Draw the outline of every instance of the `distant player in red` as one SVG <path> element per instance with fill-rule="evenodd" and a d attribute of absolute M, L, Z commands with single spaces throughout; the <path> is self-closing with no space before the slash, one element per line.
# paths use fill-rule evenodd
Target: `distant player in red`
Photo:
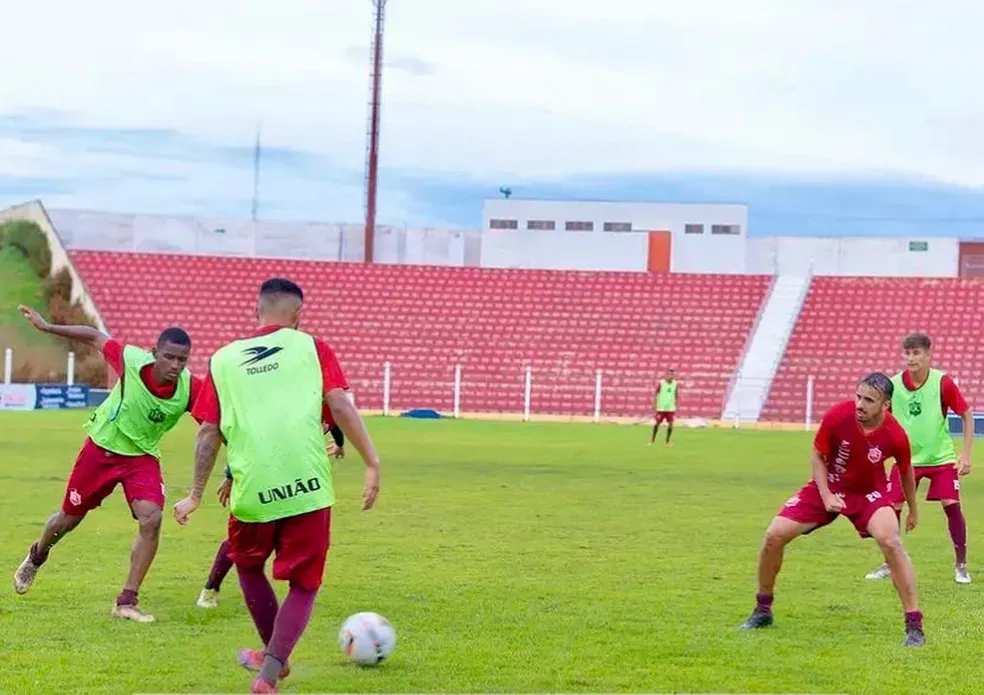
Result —
<path fill-rule="evenodd" d="M 192 376 L 186 366 L 192 342 L 185 331 L 174 326 L 160 333 L 155 349 L 148 352 L 135 346 L 126 345 L 91 327 L 51 325 L 32 309 L 21 306 L 20 311 L 39 331 L 90 344 L 99 349 L 120 379 L 106 400 L 94 413 L 85 427 L 88 435 L 71 472 L 60 510 L 49 518 L 39 539 L 33 545 L 13 576 L 16 593 L 23 594 L 29 590 L 53 546 L 78 526 L 89 512 L 98 507 L 120 484 L 139 530 L 131 552 L 129 575 L 111 613 L 113 617 L 151 623 L 155 618 L 138 607 L 138 592 L 158 550 L 165 490 L 160 467 L 160 439 L 175 426 L 192 405 L 201 389 L 202 381 Z"/>
<path fill-rule="evenodd" d="M 917 524 L 918 516 L 909 442 L 905 432 L 889 411 L 893 388 L 891 380 L 883 373 L 873 373 L 859 383 L 854 401 L 845 401 L 834 406 L 825 414 L 815 438 L 812 459 L 813 479 L 788 500 L 767 529 L 759 559 L 757 604 L 750 617 L 741 625 L 741 629 L 763 628 L 773 624 L 772 605 L 775 582 L 782 564 L 785 547 L 796 538 L 829 524 L 842 514 L 848 518 L 862 538 L 873 537 L 882 551 L 904 608 L 906 636 L 902 646 L 923 646 L 925 640 L 918 602 L 914 569 L 901 543 L 898 518 L 892 508 L 887 494 L 886 461 L 893 458 L 901 473 L 901 482 L 909 512 L 905 528 L 910 532 Z"/>
<path fill-rule="evenodd" d="M 671 446 L 670 440 L 672 435 L 675 417 L 678 405 L 678 397 L 679 383 L 675 377 L 675 370 L 670 368 L 665 373 L 663 377 L 657 384 L 654 396 L 653 408 L 654 425 L 652 431 L 650 445 L 654 444 L 661 424 L 666 421 L 667 429 L 665 442 L 666 446 Z"/>

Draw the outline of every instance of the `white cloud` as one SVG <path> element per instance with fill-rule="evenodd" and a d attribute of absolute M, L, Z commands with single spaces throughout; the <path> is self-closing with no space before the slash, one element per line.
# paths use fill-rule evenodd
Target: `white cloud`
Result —
<path fill-rule="evenodd" d="M 387 55 L 398 65 L 434 66 L 429 77 L 402 68 L 388 71 L 384 80 L 383 165 L 413 170 L 462 172 L 491 179 L 510 176 L 702 167 L 822 171 L 894 171 L 984 185 L 980 164 L 984 135 L 973 115 L 984 112 L 984 45 L 979 40 L 984 4 L 968 1 L 858 0 L 621 0 L 617 4 L 572 0 L 394 0 L 388 6 Z M 42 0 L 4 8 L 5 40 L 0 43 L 0 65 L 18 65 L 0 81 L 0 112 L 42 107 L 70 111 L 90 126 L 171 128 L 225 142 L 249 143 L 256 123 L 262 120 L 267 143 L 316 150 L 348 170 L 363 168 L 369 66 L 352 60 L 370 41 L 370 0 L 281 0 L 277 3 L 178 0 L 155 6 L 118 0 Z"/>

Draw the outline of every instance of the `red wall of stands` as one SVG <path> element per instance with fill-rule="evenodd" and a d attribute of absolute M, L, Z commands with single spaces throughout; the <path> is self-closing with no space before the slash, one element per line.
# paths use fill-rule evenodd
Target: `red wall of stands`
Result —
<path fill-rule="evenodd" d="M 112 334 L 147 347 L 167 324 L 183 325 L 195 341 L 192 369 L 200 374 L 214 348 L 247 332 L 254 324 L 255 295 L 260 283 L 272 275 L 290 277 L 307 292 L 303 328 L 327 340 L 335 349 L 363 408 L 381 408 L 384 361 L 392 364 L 391 408 L 396 412 L 420 406 L 452 413 L 454 364 L 462 364 L 461 412 L 522 413 L 525 367 L 533 368 L 532 414 L 592 415 L 597 368 L 603 371 L 602 414 L 644 418 L 650 411 L 654 382 L 665 367 L 675 366 L 682 380 L 680 415 L 719 418 L 728 384 L 771 279 L 766 276 L 544 271 L 289 261 L 267 259 L 77 251 L 70 254 Z"/>
<path fill-rule="evenodd" d="M 934 341 L 934 362 L 953 375 L 972 408 L 984 399 L 981 366 L 984 362 L 984 282 L 974 279 L 815 277 L 771 388 L 761 419 L 777 421 L 803 421 L 806 409 L 807 378 L 812 375 L 815 379 L 813 406 L 814 423 L 832 403 L 852 397 L 858 380 L 870 371 L 881 370 L 893 375 L 902 369 L 901 341 L 905 334 L 915 331 L 927 332 Z"/>

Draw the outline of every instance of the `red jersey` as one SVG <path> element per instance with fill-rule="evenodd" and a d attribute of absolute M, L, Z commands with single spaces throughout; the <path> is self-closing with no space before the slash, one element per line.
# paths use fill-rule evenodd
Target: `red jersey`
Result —
<path fill-rule="evenodd" d="M 948 410 L 961 417 L 970 409 L 956 384 L 949 375 L 943 374 L 940 385 L 941 391 L 941 405 L 943 416 L 946 417 Z M 902 374 L 902 381 L 905 388 L 909 391 L 917 391 L 910 372 L 906 369 Z"/>
<path fill-rule="evenodd" d="M 123 365 L 123 359 L 124 343 L 110 338 L 104 345 L 102 352 L 104 358 L 109 366 L 115 371 L 121 382 L 125 379 L 125 371 Z M 173 398 L 178 384 L 159 385 L 155 382 L 152 375 L 153 365 L 147 365 L 140 370 L 141 379 L 151 394 L 163 400 Z M 191 411 L 202 389 L 203 379 L 191 375 L 190 392 L 187 411 Z"/>
<path fill-rule="evenodd" d="M 853 399 L 836 404 L 824 416 L 814 440 L 814 448 L 825 460 L 828 470 L 828 484 L 832 492 L 846 492 L 866 494 L 875 490 L 884 492 L 887 487 L 885 464 L 888 459 L 894 459 L 902 474 L 911 468 L 911 452 L 908 438 L 903 428 L 890 413 L 886 413 L 883 423 L 876 430 L 865 433 L 856 419 L 856 407 Z"/>
<path fill-rule="evenodd" d="M 322 340 L 315 338 L 314 341 L 321 368 L 324 393 L 337 388 L 348 390 L 348 384 L 335 355 L 331 348 Z M 195 418 L 202 422 L 218 425 L 221 423 L 221 408 L 215 387 L 209 372 L 201 389 L 201 394 L 195 403 L 192 413 Z M 266 326 L 253 333 L 248 337 L 255 337 L 268 334 L 280 329 L 280 326 Z M 329 426 L 333 425 L 330 409 L 324 404 L 322 411 L 322 418 L 323 424 Z"/>

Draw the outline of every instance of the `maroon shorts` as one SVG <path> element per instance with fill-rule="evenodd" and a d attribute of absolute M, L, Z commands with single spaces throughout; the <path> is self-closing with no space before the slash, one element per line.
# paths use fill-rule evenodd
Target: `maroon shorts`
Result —
<path fill-rule="evenodd" d="M 655 423 L 659 424 L 665 421 L 669 424 L 673 424 L 675 415 L 675 411 L 657 411 L 655 414 Z"/>
<path fill-rule="evenodd" d="M 917 487 L 923 479 L 929 479 L 929 485 L 926 497 L 927 501 L 953 500 L 960 501 L 960 487 L 959 476 L 954 463 L 932 466 L 912 466 Z M 893 505 L 901 505 L 904 501 L 904 494 L 901 484 L 901 478 L 897 465 L 893 465 L 889 478 L 888 489 L 889 499 Z"/>
<path fill-rule="evenodd" d="M 804 524 L 816 524 L 818 528 L 830 524 L 841 514 L 847 517 L 862 538 L 870 537 L 867 528 L 871 518 L 878 509 L 890 506 L 887 492 L 873 491 L 867 494 L 857 493 L 839 493 L 845 503 L 845 510 L 840 513 L 832 513 L 827 511 L 815 482 L 811 480 L 786 502 L 777 515 Z"/>
<path fill-rule="evenodd" d="M 275 579 L 288 581 L 310 591 L 318 590 L 321 586 L 330 543 L 331 507 L 269 522 L 252 523 L 240 521 L 230 515 L 228 526 L 228 538 L 231 546 L 229 556 L 237 567 L 250 568 L 262 568 L 271 554 L 275 552 L 273 575 Z"/>
<path fill-rule="evenodd" d="M 112 493 L 117 484 L 121 484 L 128 504 L 132 507 L 135 500 L 145 500 L 163 508 L 166 494 L 159 462 L 155 457 L 149 455 L 133 456 L 119 455 L 101 448 L 87 438 L 80 450 L 68 481 L 62 505 L 62 511 L 71 516 L 82 516 L 101 505 L 102 501 Z"/>

